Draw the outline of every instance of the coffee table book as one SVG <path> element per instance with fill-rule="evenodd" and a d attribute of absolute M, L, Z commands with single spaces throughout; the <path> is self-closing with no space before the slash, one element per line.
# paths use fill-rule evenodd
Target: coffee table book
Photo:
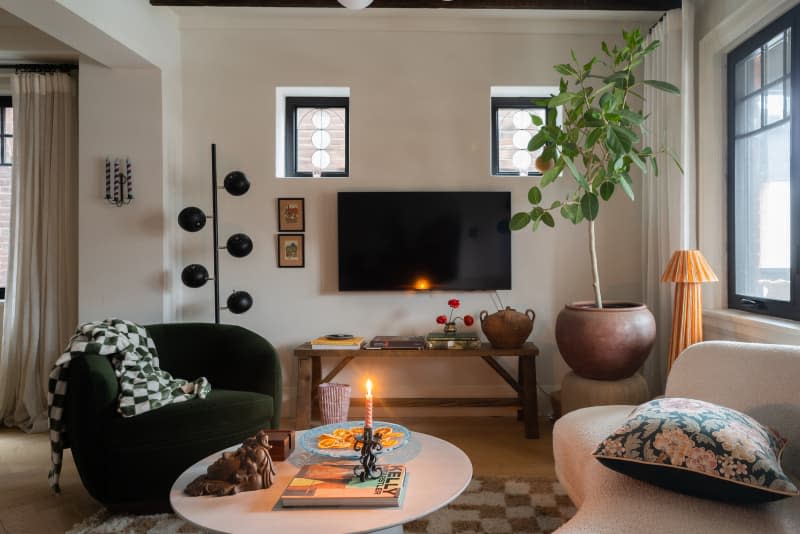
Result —
<path fill-rule="evenodd" d="M 404 349 L 415 350 L 421 350 L 425 348 L 425 340 L 423 336 L 374 336 L 366 348 L 369 349 L 395 349 L 400 350 Z"/>
<path fill-rule="evenodd" d="M 312 350 L 359 350 L 364 345 L 365 339 L 363 336 L 357 336 L 346 339 L 330 339 L 324 336 L 321 336 L 311 341 L 310 343 Z"/>
<path fill-rule="evenodd" d="M 281 495 L 280 501 L 283 507 L 398 507 L 402 504 L 407 480 L 407 474 L 405 465 L 381 465 L 383 472 L 378 478 L 362 482 L 354 474 L 355 463 L 330 463 L 305 464 L 298 472 Z"/>
<path fill-rule="evenodd" d="M 425 339 L 425 346 L 429 349 L 480 349 L 481 345 L 477 332 L 468 331 L 466 332 L 449 333 L 437 332 L 432 332 L 427 335 Z"/>

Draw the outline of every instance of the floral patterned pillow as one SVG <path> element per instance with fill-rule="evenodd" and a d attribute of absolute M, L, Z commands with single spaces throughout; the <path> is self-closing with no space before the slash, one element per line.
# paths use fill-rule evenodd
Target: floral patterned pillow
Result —
<path fill-rule="evenodd" d="M 599 445 L 593 455 L 604 465 L 626 475 L 686 494 L 730 502 L 749 503 L 770 501 L 798 495 L 798 489 L 782 471 L 779 460 L 786 442 L 779 435 L 743 413 L 707 402 L 683 398 L 661 398 L 642 404 L 631 413 L 626 422 Z"/>

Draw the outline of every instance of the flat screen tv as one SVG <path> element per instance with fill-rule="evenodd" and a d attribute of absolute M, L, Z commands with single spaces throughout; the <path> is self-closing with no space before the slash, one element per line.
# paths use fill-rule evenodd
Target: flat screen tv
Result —
<path fill-rule="evenodd" d="M 491 290 L 511 288 L 511 238 L 508 226 L 510 215 L 510 192 L 338 192 L 338 258 L 340 291 L 407 290 Z"/>

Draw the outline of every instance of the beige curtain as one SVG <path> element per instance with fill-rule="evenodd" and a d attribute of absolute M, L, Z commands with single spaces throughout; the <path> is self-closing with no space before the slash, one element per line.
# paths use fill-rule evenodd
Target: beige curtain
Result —
<path fill-rule="evenodd" d="M 644 300 L 656 319 L 657 333 L 655 346 L 642 371 L 653 396 L 664 392 L 671 328 L 672 284 L 661 283 L 661 276 L 669 261 L 673 251 L 681 247 L 682 235 L 686 230 L 684 221 L 687 214 L 683 208 L 688 195 L 694 196 L 685 185 L 685 177 L 669 156 L 658 158 L 660 174 L 657 178 L 649 174 L 643 182 L 642 199 L 642 240 L 643 248 L 642 263 Z M 681 96 L 672 95 L 646 86 L 644 90 L 645 102 L 643 113 L 650 116 L 644 142 L 655 150 L 669 148 L 679 159 L 687 172 L 691 172 L 692 163 L 684 152 L 683 109 L 686 104 L 683 97 L 692 98 L 692 83 L 685 83 L 690 69 L 685 69 L 686 62 L 693 62 L 692 46 L 685 46 L 683 34 L 687 13 L 679 9 L 669 11 L 650 31 L 648 42 L 659 40 L 662 46 L 644 59 L 644 78 L 667 81 L 681 88 Z M 684 5 L 691 4 L 691 0 L 686 0 Z"/>
<path fill-rule="evenodd" d="M 0 363 L 0 417 L 6 426 L 18 426 L 27 431 L 46 431 L 47 381 L 52 365 L 75 328 L 77 319 L 77 104 L 75 81 L 66 73 L 30 73 L 18 73 L 12 77 L 12 104 L 14 108 L 15 149 L 13 158 L 9 264 Z"/>

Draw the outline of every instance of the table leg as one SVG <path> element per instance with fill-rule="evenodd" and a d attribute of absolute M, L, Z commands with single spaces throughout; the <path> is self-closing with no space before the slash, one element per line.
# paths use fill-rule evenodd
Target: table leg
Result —
<path fill-rule="evenodd" d="M 518 356 L 519 379 L 521 387 L 521 400 L 526 438 L 539 438 L 538 413 L 537 384 L 536 380 L 535 357 L 528 357 Z"/>
<path fill-rule="evenodd" d="M 310 428 L 311 412 L 311 403 L 312 363 L 310 358 L 306 357 L 297 358 L 298 365 L 296 391 L 296 421 L 295 428 L 299 430 Z"/>

